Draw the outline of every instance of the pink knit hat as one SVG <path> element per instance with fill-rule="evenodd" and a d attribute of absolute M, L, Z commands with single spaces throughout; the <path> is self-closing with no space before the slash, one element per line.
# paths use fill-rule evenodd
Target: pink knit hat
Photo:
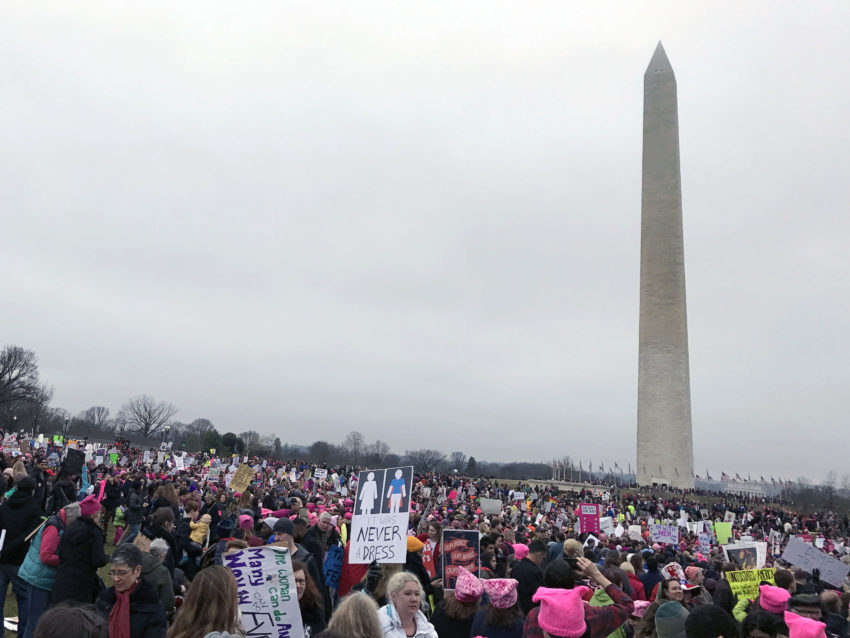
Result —
<path fill-rule="evenodd" d="M 464 603 L 472 602 L 480 598 L 484 590 L 482 581 L 463 567 L 458 567 L 454 595 L 457 600 Z"/>
<path fill-rule="evenodd" d="M 243 530 L 248 530 L 252 528 L 254 523 L 253 519 L 250 515 L 244 514 L 239 516 L 239 528 Z"/>
<path fill-rule="evenodd" d="M 90 516 L 101 510 L 101 504 L 93 494 L 92 494 L 85 497 L 80 503 L 80 514 L 83 516 Z"/>
<path fill-rule="evenodd" d="M 825 627 L 825 623 L 806 618 L 787 611 L 784 614 L 785 623 L 789 630 L 789 638 L 826 638 Z"/>
<path fill-rule="evenodd" d="M 690 580 L 694 579 L 698 574 L 701 568 L 694 566 L 689 566 L 685 568 L 684 572 L 687 579 Z"/>
<path fill-rule="evenodd" d="M 541 603 L 538 621 L 540 627 L 550 635 L 566 638 L 578 638 L 586 632 L 587 628 L 584 618 L 584 603 L 581 596 L 590 590 L 586 587 L 581 586 L 570 589 L 539 587 L 531 600 Z"/>
<path fill-rule="evenodd" d="M 484 590 L 488 595 L 491 606 L 501 609 L 507 609 L 513 606 L 517 603 L 517 589 L 518 581 L 510 578 L 504 579 L 491 579 L 483 581 Z"/>
<path fill-rule="evenodd" d="M 644 600 L 634 600 L 634 609 L 632 613 L 631 612 L 631 617 L 640 619 L 643 615 L 647 608 L 651 605 L 650 601 Z"/>
<path fill-rule="evenodd" d="M 521 560 L 527 556 L 529 552 L 529 547 L 523 544 L 518 543 L 516 544 L 512 544 L 512 548 L 514 549 L 514 554 L 517 560 Z"/>
<path fill-rule="evenodd" d="M 776 614 L 780 614 L 786 611 L 788 606 L 788 601 L 791 596 L 790 592 L 783 588 L 764 584 L 759 586 L 760 597 L 758 605 L 765 611 Z"/>

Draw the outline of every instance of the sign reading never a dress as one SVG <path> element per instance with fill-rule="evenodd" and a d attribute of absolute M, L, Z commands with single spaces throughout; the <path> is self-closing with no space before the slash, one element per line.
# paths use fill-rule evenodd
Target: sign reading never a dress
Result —
<path fill-rule="evenodd" d="M 352 522 L 351 543 L 349 558 L 350 564 L 368 564 L 374 561 L 381 563 L 404 563 L 406 559 L 407 533 L 413 474 L 413 466 L 408 466 L 364 471 L 360 472 Z"/>

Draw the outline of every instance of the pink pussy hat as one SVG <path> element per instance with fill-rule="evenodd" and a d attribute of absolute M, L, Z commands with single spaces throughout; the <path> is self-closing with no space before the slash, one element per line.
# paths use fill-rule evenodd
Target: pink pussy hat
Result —
<path fill-rule="evenodd" d="M 484 588 L 481 580 L 463 567 L 459 567 L 457 573 L 454 596 L 457 600 L 464 603 L 474 602 L 482 596 Z"/>
<path fill-rule="evenodd" d="M 776 614 L 781 614 L 787 610 L 789 600 L 791 596 L 790 592 L 783 588 L 769 585 L 760 585 L 759 589 L 760 595 L 759 602 L 759 606 L 765 611 Z"/>
<path fill-rule="evenodd" d="M 788 638 L 826 638 L 825 623 L 808 618 L 786 611 L 784 614 L 785 623 L 789 630 Z"/>
<path fill-rule="evenodd" d="M 520 543 L 512 545 L 516 559 L 521 560 L 527 556 L 529 552 L 528 546 Z"/>
<path fill-rule="evenodd" d="M 488 595 L 491 606 L 501 609 L 508 609 L 517 603 L 517 592 L 518 580 L 508 578 L 506 579 L 491 579 L 483 581 L 484 590 Z"/>
<path fill-rule="evenodd" d="M 550 635 L 565 638 L 578 638 L 584 635 L 587 629 L 584 617 L 584 603 L 581 596 L 590 590 L 586 587 L 581 586 L 570 589 L 559 589 L 543 587 L 539 587 L 532 598 L 533 602 L 541 602 L 538 620 L 540 627 Z"/>

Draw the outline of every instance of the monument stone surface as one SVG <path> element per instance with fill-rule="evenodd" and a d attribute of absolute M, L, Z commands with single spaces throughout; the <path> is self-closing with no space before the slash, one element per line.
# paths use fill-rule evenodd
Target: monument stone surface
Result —
<path fill-rule="evenodd" d="M 660 41 L 644 75 L 644 111 L 643 130 L 639 352 L 637 449 L 637 482 L 641 485 L 664 484 L 678 488 L 694 488 L 694 478 L 685 279 L 676 78 Z"/>

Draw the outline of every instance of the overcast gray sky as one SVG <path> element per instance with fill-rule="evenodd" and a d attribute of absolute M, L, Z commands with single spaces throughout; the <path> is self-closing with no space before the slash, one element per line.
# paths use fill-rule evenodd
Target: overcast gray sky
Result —
<path fill-rule="evenodd" d="M 274 432 L 295 443 L 340 439 L 353 429 L 388 442 L 395 451 L 429 446 L 492 460 L 549 459 L 556 455 L 635 464 L 643 73 L 660 38 L 677 74 L 696 471 L 820 477 L 847 469 L 850 276 L 847 247 L 850 234 L 850 2 L 511 3 L 490 1 L 457 3 L 6 2 L 0 8 L 0 194 L 3 210 L 2 341 L 34 349 L 58 405 L 75 413 L 97 403 L 116 411 L 127 398 L 143 392 L 178 405 L 180 421 L 209 417 L 220 430 Z"/>

